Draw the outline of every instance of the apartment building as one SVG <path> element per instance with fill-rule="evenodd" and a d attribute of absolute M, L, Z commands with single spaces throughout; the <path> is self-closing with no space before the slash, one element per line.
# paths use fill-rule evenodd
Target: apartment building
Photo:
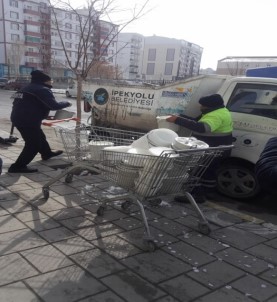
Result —
<path fill-rule="evenodd" d="M 117 49 L 117 65 L 121 72 L 122 78 L 131 80 L 156 81 L 172 81 L 198 75 L 199 71 L 203 48 L 197 45 L 184 40 L 180 40 L 166 37 L 154 36 L 145 37 L 139 34 L 133 33 L 120 33 L 119 35 Z"/>
<path fill-rule="evenodd" d="M 245 75 L 247 69 L 256 68 L 269 67 L 273 66 L 277 66 L 277 57 L 261 56 L 254 57 L 254 56 L 245 57 L 241 56 L 228 56 L 218 61 L 216 73 L 222 75 L 230 75 L 234 76 L 241 75 Z"/>
<path fill-rule="evenodd" d="M 143 65 L 142 68 L 142 79 L 148 81 L 172 81 L 184 78 L 195 76 L 199 74 L 200 65 L 203 49 L 202 47 L 187 41 L 164 37 L 156 36 L 144 37 Z"/>
<path fill-rule="evenodd" d="M 50 15 L 46 0 L 34 1 L 2 0 L 0 7 L 0 76 L 10 76 L 29 75 L 30 71 L 35 68 L 39 68 L 43 69 L 45 66 L 49 66 L 50 42 Z"/>
<path fill-rule="evenodd" d="M 133 80 L 137 80 L 141 79 L 142 75 L 142 64 L 144 44 L 144 38 L 142 35 L 135 33 L 119 33 L 118 37 L 117 48 L 116 64 L 119 70 L 119 77 L 125 79 Z"/>
<path fill-rule="evenodd" d="M 1 0 L 0 5 L 0 77 L 4 76 L 9 77 L 28 76 L 33 69 L 41 69 L 48 72 L 53 76 L 60 77 L 67 77 L 72 75 L 69 69 L 67 57 L 70 61 L 72 66 L 76 66 L 82 52 L 80 48 L 82 36 L 88 36 L 89 47 L 84 51 L 88 62 L 94 59 L 98 60 L 104 60 L 112 64 L 114 60 L 113 56 L 116 52 L 116 42 L 112 40 L 117 36 L 118 26 L 111 23 L 99 20 L 96 13 L 93 26 L 83 27 L 84 31 L 83 35 L 80 33 L 82 26 L 88 17 L 87 10 L 80 10 L 75 13 L 72 11 L 55 8 L 54 14 L 49 7 L 47 0 Z M 78 68 L 82 68 L 81 64 L 78 62 Z M 63 49 L 66 48 L 66 55 Z M 58 29 L 56 25 L 58 22 Z"/>

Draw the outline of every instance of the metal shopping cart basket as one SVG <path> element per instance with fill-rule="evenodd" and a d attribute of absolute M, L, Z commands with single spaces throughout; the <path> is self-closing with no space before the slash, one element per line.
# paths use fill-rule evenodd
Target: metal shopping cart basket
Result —
<path fill-rule="evenodd" d="M 71 183 L 75 171 L 81 169 L 92 171 L 98 173 L 105 179 L 110 181 L 126 190 L 126 194 L 100 200 L 101 204 L 97 211 L 97 216 L 103 216 L 107 203 L 120 200 L 124 200 L 121 206 L 123 210 L 127 210 L 132 203 L 137 204 L 141 213 L 145 229 L 145 233 L 144 240 L 147 246 L 148 250 L 152 251 L 156 248 L 154 240 L 150 232 L 147 219 L 144 208 L 144 204 L 165 196 L 175 196 L 177 192 L 183 191 L 201 219 L 198 225 L 199 231 L 205 234 L 209 234 L 210 228 L 207 220 L 198 206 L 190 193 L 198 184 L 202 176 L 215 157 L 221 156 L 223 152 L 233 147 L 231 146 L 225 146 L 202 149 L 192 149 L 183 151 L 169 150 L 162 152 L 159 156 L 136 154 L 107 150 L 101 150 L 96 159 L 90 151 L 89 142 L 111 142 L 116 146 L 122 146 L 130 144 L 144 134 L 142 133 L 99 127 L 94 127 L 91 129 L 82 126 L 74 129 L 64 128 L 57 128 L 65 147 L 68 157 L 72 162 L 72 166 L 68 168 L 54 179 L 45 184 L 43 189 L 44 198 L 48 198 L 50 185 L 65 176 L 65 182 Z"/>

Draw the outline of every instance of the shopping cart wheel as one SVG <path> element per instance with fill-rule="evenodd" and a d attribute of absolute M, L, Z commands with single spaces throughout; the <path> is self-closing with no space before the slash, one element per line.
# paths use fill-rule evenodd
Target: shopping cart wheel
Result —
<path fill-rule="evenodd" d="M 67 174 L 65 178 L 65 182 L 67 183 L 71 183 L 73 179 L 73 174 Z"/>
<path fill-rule="evenodd" d="M 211 230 L 208 224 L 204 222 L 199 222 L 198 224 L 198 228 L 201 233 L 205 235 L 206 235 L 210 234 Z"/>
<path fill-rule="evenodd" d="M 103 216 L 104 214 L 105 207 L 104 206 L 100 206 L 97 210 L 97 216 Z"/>
<path fill-rule="evenodd" d="M 45 199 L 48 199 L 49 197 L 49 189 L 50 188 L 46 187 L 42 189 L 42 192 Z"/>
<path fill-rule="evenodd" d="M 131 205 L 131 201 L 127 200 L 128 201 L 124 201 L 121 205 L 121 208 L 126 211 L 130 208 Z"/>
<path fill-rule="evenodd" d="M 144 239 L 144 244 L 146 245 L 147 249 L 149 252 L 153 252 L 155 251 L 157 247 L 154 241 L 150 239 Z"/>

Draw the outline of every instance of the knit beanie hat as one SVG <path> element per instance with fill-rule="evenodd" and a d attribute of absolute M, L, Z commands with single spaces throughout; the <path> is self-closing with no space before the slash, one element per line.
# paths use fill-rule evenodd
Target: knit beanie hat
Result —
<path fill-rule="evenodd" d="M 222 98 L 219 94 L 215 94 L 211 95 L 200 98 L 199 102 L 202 106 L 211 108 L 224 106 L 224 102 Z"/>
<path fill-rule="evenodd" d="M 35 70 L 31 72 L 31 82 L 34 83 L 43 83 L 51 80 L 51 77 L 46 74 L 43 72 L 39 70 Z"/>

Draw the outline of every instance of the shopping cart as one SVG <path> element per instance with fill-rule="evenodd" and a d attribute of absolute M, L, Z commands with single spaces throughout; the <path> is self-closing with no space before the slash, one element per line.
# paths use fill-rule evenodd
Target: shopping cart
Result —
<path fill-rule="evenodd" d="M 43 193 L 45 198 L 49 198 L 49 188 L 55 182 L 65 176 L 65 182 L 69 183 L 73 180 L 73 176 L 76 171 L 86 170 L 100 174 L 105 179 L 110 181 L 126 190 L 126 194 L 110 198 L 104 198 L 100 200 L 100 205 L 97 211 L 97 216 L 103 216 L 108 203 L 120 200 L 124 200 L 121 206 L 123 210 L 127 210 L 131 204 L 137 204 L 140 210 L 145 229 L 145 235 L 143 239 L 146 244 L 149 251 L 154 251 L 156 247 L 154 239 L 151 235 L 147 219 L 144 208 L 144 204 L 155 203 L 165 196 L 175 196 L 177 192 L 183 192 L 197 213 L 200 219 L 198 226 L 200 232 L 206 234 L 210 233 L 209 223 L 196 203 L 191 193 L 194 188 L 199 185 L 199 181 L 204 173 L 215 157 L 221 156 L 224 151 L 229 150 L 233 146 L 223 146 L 204 149 L 191 149 L 183 151 L 169 150 L 163 152 L 158 156 L 140 154 L 136 154 L 107 150 L 102 150 L 97 153 L 96 160 L 93 152 L 91 151 L 89 142 L 110 142 L 117 146 L 129 145 L 135 140 L 142 136 L 145 133 L 127 131 L 115 129 L 99 127 L 94 127 L 90 128 L 83 126 L 72 129 L 59 127 L 55 129 L 61 137 L 67 154 L 72 166 L 67 169 L 55 178 L 43 186 Z"/>

